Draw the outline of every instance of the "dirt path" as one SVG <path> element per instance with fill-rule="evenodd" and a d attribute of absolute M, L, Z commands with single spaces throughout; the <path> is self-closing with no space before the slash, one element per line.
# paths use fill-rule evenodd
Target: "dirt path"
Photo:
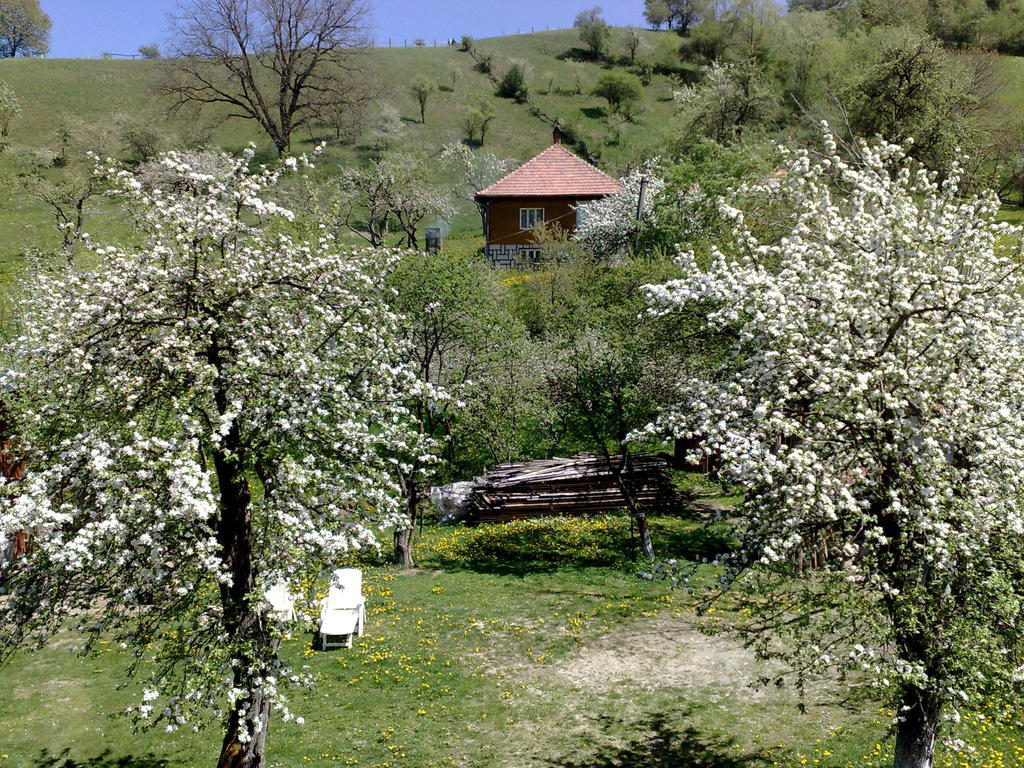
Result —
<path fill-rule="evenodd" d="M 700 631 L 693 616 L 678 616 L 663 616 L 610 633 L 585 647 L 551 670 L 557 675 L 570 681 L 575 687 L 589 691 L 599 691 L 630 684 L 649 690 L 657 688 L 697 688 L 711 685 L 725 693 L 740 696 L 761 695 L 749 687 L 749 683 L 770 669 L 736 640 L 724 635 L 709 636 Z"/>

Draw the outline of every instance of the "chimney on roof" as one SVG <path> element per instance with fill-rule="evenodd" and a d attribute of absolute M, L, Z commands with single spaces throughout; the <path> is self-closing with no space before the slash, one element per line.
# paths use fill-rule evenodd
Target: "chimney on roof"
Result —
<path fill-rule="evenodd" d="M 553 128 L 553 143 L 556 145 L 560 145 L 562 142 L 562 132 L 558 124 L 556 123 Z"/>

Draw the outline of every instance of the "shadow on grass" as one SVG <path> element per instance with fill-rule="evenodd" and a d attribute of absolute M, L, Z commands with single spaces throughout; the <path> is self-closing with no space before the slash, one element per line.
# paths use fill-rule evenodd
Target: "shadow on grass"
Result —
<path fill-rule="evenodd" d="M 465 543 L 465 549 L 460 554 L 439 560 L 423 557 L 423 566 L 499 575 L 520 576 L 597 567 L 631 570 L 635 565 L 639 544 L 637 535 L 630 536 L 628 524 L 624 519 L 621 530 L 605 531 L 571 549 L 558 540 L 558 531 L 531 528 L 505 532 L 499 537 L 487 537 L 483 525 L 475 529 L 482 532 L 479 539 Z M 674 525 L 662 520 L 651 520 L 656 556 L 662 560 L 674 558 L 692 561 L 708 561 L 733 549 L 736 545 L 723 525 Z"/>
<path fill-rule="evenodd" d="M 738 749 L 734 741 L 706 736 L 692 726 L 683 726 L 670 722 L 666 716 L 658 714 L 638 723 L 625 723 L 609 717 L 600 718 L 603 739 L 608 741 L 613 738 L 611 734 L 625 726 L 634 734 L 624 743 L 596 745 L 586 752 L 567 758 L 545 761 L 549 768 L 758 768 L 770 765 L 770 760 L 762 755 L 745 753 Z M 642 731 L 641 735 L 634 735 L 637 730 Z"/>
<path fill-rule="evenodd" d="M 53 755 L 44 749 L 32 764 L 30 768 L 170 768 L 170 763 L 166 760 L 151 754 L 140 756 L 127 755 L 117 756 L 107 750 L 95 757 L 82 760 L 71 758 L 69 749 L 65 749 L 58 755 Z"/>
<path fill-rule="evenodd" d="M 690 529 L 672 528 L 661 529 L 655 524 L 656 553 L 662 558 L 679 558 L 689 560 L 709 560 L 733 550 L 737 546 L 737 542 L 733 540 L 727 528 L 723 526 L 701 526 Z"/>

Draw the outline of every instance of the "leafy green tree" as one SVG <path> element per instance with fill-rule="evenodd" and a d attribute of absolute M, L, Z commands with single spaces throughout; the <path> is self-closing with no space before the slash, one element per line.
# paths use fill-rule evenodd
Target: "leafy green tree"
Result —
<path fill-rule="evenodd" d="M 138 47 L 138 53 L 145 59 L 161 59 L 161 54 L 159 47 L 155 44 L 149 44 Z"/>
<path fill-rule="evenodd" d="M 50 35 L 52 24 L 50 17 L 43 11 L 38 0 L 0 0 L 0 58 L 11 58 L 21 56 L 43 56 L 49 51 Z"/>
<path fill-rule="evenodd" d="M 787 7 L 789 11 L 824 11 L 843 8 L 850 4 L 850 0 L 787 0 Z"/>
<path fill-rule="evenodd" d="M 811 110 L 824 101 L 832 88 L 846 76 L 845 70 L 848 46 L 839 36 L 836 22 L 828 16 L 818 13 L 795 13 L 787 15 L 780 27 L 776 48 L 772 53 L 773 66 L 782 88 L 783 106 L 795 111 Z"/>
<path fill-rule="evenodd" d="M 20 103 L 14 90 L 5 82 L 0 79 L 0 149 L 4 148 L 8 142 L 10 126 L 13 121 L 22 114 L 22 109 Z"/>
<path fill-rule="evenodd" d="M 634 75 L 627 72 L 613 71 L 602 74 L 592 91 L 592 95 L 597 96 L 606 100 L 611 113 L 631 116 L 634 106 L 641 98 L 643 90 L 640 80 Z"/>
<path fill-rule="evenodd" d="M 594 60 L 601 60 L 607 57 L 612 36 L 610 27 L 601 15 L 603 11 L 602 7 L 597 6 L 588 10 L 582 11 L 575 18 L 574 27 L 579 29 L 579 37 Z"/>
<path fill-rule="evenodd" d="M 154 126 L 154 122 L 146 119 L 136 114 L 122 114 L 115 117 L 114 123 L 117 131 L 118 137 L 127 153 L 127 159 L 132 163 L 137 164 L 145 162 L 155 156 L 160 150 L 163 138 Z"/>
<path fill-rule="evenodd" d="M 430 80 L 423 76 L 414 79 L 410 85 L 410 90 L 412 94 L 417 101 L 420 109 L 421 119 L 421 124 L 425 124 L 425 113 L 427 104 L 430 96 L 436 89 L 436 85 Z"/>
<path fill-rule="evenodd" d="M 399 474 L 405 502 L 405 521 L 394 530 L 394 562 L 405 567 L 413 567 L 413 538 L 429 486 L 448 479 L 454 462 L 459 461 L 461 470 L 479 471 L 480 466 L 466 466 L 467 460 L 461 441 L 460 419 L 476 397 L 476 381 L 489 375 L 492 367 L 507 352 L 509 336 L 524 332 L 509 316 L 498 274 L 483 260 L 474 255 L 405 253 L 387 283 L 394 291 L 392 305 L 401 318 L 401 333 L 406 344 L 404 358 L 422 380 L 443 387 L 444 397 L 438 397 L 435 390 L 425 389 L 405 402 L 424 444 L 428 439 L 435 448 L 430 455 L 410 455 Z"/>
<path fill-rule="evenodd" d="M 908 151 L 931 168 L 947 168 L 958 149 L 972 146 L 975 140 L 975 121 L 984 106 L 985 85 L 976 78 L 985 76 L 983 71 L 970 69 L 968 60 L 954 57 L 945 51 L 939 42 L 924 33 L 903 29 L 876 28 L 855 50 L 860 66 L 849 73 L 849 79 L 840 92 L 840 98 L 848 113 L 850 127 L 857 135 L 868 137 L 879 135 L 890 141 L 912 145 Z"/>
<path fill-rule="evenodd" d="M 869 28 L 880 27 L 904 27 L 925 31 L 927 24 L 927 18 L 930 11 L 928 0 L 860 0 L 854 9 L 860 15 L 864 22 Z"/>
<path fill-rule="evenodd" d="M 645 0 L 645 5 L 644 16 L 648 23 L 656 30 L 668 25 L 670 14 L 668 6 L 664 0 Z"/>
<path fill-rule="evenodd" d="M 630 461 L 636 446 L 627 438 L 654 417 L 660 407 L 671 402 L 675 388 L 672 384 L 692 362 L 689 353 L 694 349 L 673 319 L 670 325 L 645 313 L 644 285 L 678 276 L 675 266 L 669 260 L 640 258 L 615 265 L 597 262 L 584 250 L 563 249 L 561 258 L 548 261 L 527 280 L 511 287 L 517 313 L 534 336 L 546 342 L 546 390 L 553 433 L 559 442 L 551 447 L 562 455 L 581 450 L 603 454 L 638 526 L 641 555 L 652 559 L 655 555 L 646 517 L 648 511 L 634 500 L 628 478 Z"/>
<path fill-rule="evenodd" d="M 645 0 L 645 17 L 650 24 L 657 29 L 664 25 L 669 29 L 675 29 L 679 34 L 684 36 L 689 33 L 690 28 L 697 23 L 707 14 L 711 13 L 711 3 L 707 0 Z"/>

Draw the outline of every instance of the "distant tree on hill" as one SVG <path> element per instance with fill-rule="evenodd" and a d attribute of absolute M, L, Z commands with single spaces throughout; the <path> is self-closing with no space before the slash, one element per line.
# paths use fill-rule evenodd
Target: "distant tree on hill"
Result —
<path fill-rule="evenodd" d="M 366 7 L 362 0 L 184 0 L 172 23 L 176 41 L 176 55 L 162 90 L 174 98 L 174 109 L 187 106 L 227 108 L 228 116 L 255 120 L 268 135 L 281 156 L 289 151 L 295 131 L 316 119 L 318 113 L 329 107 L 353 103 L 367 97 L 362 89 L 351 87 L 356 49 L 366 45 Z"/>
<path fill-rule="evenodd" d="M 127 151 L 128 161 L 133 164 L 141 164 L 151 159 L 160 152 L 163 137 L 154 127 L 153 122 L 135 114 L 129 113 L 116 116 L 113 122 L 122 147 Z"/>
<path fill-rule="evenodd" d="M 38 0 L 0 0 L 0 58 L 10 58 L 20 56 L 43 56 L 49 51 L 51 19 L 41 8 Z"/>
<path fill-rule="evenodd" d="M 849 3 L 849 0 L 788 0 L 787 5 L 789 11 L 823 11 L 846 7 Z"/>
<path fill-rule="evenodd" d="M 611 40 L 611 29 L 601 15 L 603 11 L 602 7 L 597 6 L 588 10 L 582 11 L 578 14 L 573 25 L 580 30 L 579 35 L 581 41 L 587 48 L 590 54 L 596 61 L 606 57 Z"/>
<path fill-rule="evenodd" d="M 606 99 L 608 103 L 610 112 L 630 117 L 633 107 L 642 95 L 642 86 L 640 80 L 633 74 L 622 72 L 607 72 L 600 77 L 591 95 Z"/>
<path fill-rule="evenodd" d="M 467 110 L 463 120 L 463 129 L 466 140 L 471 143 L 477 142 L 481 146 L 485 143 L 486 135 L 490 124 L 496 117 L 493 106 L 485 99 L 480 102 L 478 107 Z"/>
<path fill-rule="evenodd" d="M 645 17 L 652 26 L 656 28 L 664 26 L 670 29 L 674 29 L 681 35 L 686 35 L 691 27 L 699 21 L 706 14 L 710 12 L 709 3 L 705 0 L 645 0 Z"/>
<path fill-rule="evenodd" d="M 436 85 L 425 77 L 421 76 L 413 80 L 410 86 L 410 91 L 416 99 L 419 105 L 421 117 L 421 123 L 425 125 L 425 114 L 426 106 L 430 96 L 436 89 Z"/>
<path fill-rule="evenodd" d="M 0 79 L 0 149 L 4 148 L 8 141 L 10 125 L 12 121 L 20 115 L 22 111 L 20 103 L 14 90 L 7 84 Z"/>
<path fill-rule="evenodd" d="M 149 44 L 138 47 L 138 53 L 145 59 L 161 59 L 161 54 L 159 48 L 156 44 Z"/>
<path fill-rule="evenodd" d="M 377 113 L 371 118 L 371 134 L 370 139 L 373 147 L 380 153 L 390 150 L 393 144 L 405 131 L 405 125 L 398 110 L 392 104 L 382 103 L 378 108 Z"/>
<path fill-rule="evenodd" d="M 644 15 L 649 24 L 655 29 L 659 29 L 663 26 L 667 26 L 669 18 L 669 10 L 665 0 L 646 0 Z"/>
<path fill-rule="evenodd" d="M 447 71 L 447 79 L 449 82 L 449 89 L 452 93 L 455 91 L 458 82 L 461 76 L 461 71 L 459 67 L 453 64 Z"/>
<path fill-rule="evenodd" d="M 644 43 L 643 39 L 640 35 L 637 30 L 633 28 L 629 28 L 627 32 L 627 36 L 625 42 L 628 59 L 631 65 L 636 64 L 638 54 L 643 47 Z"/>

